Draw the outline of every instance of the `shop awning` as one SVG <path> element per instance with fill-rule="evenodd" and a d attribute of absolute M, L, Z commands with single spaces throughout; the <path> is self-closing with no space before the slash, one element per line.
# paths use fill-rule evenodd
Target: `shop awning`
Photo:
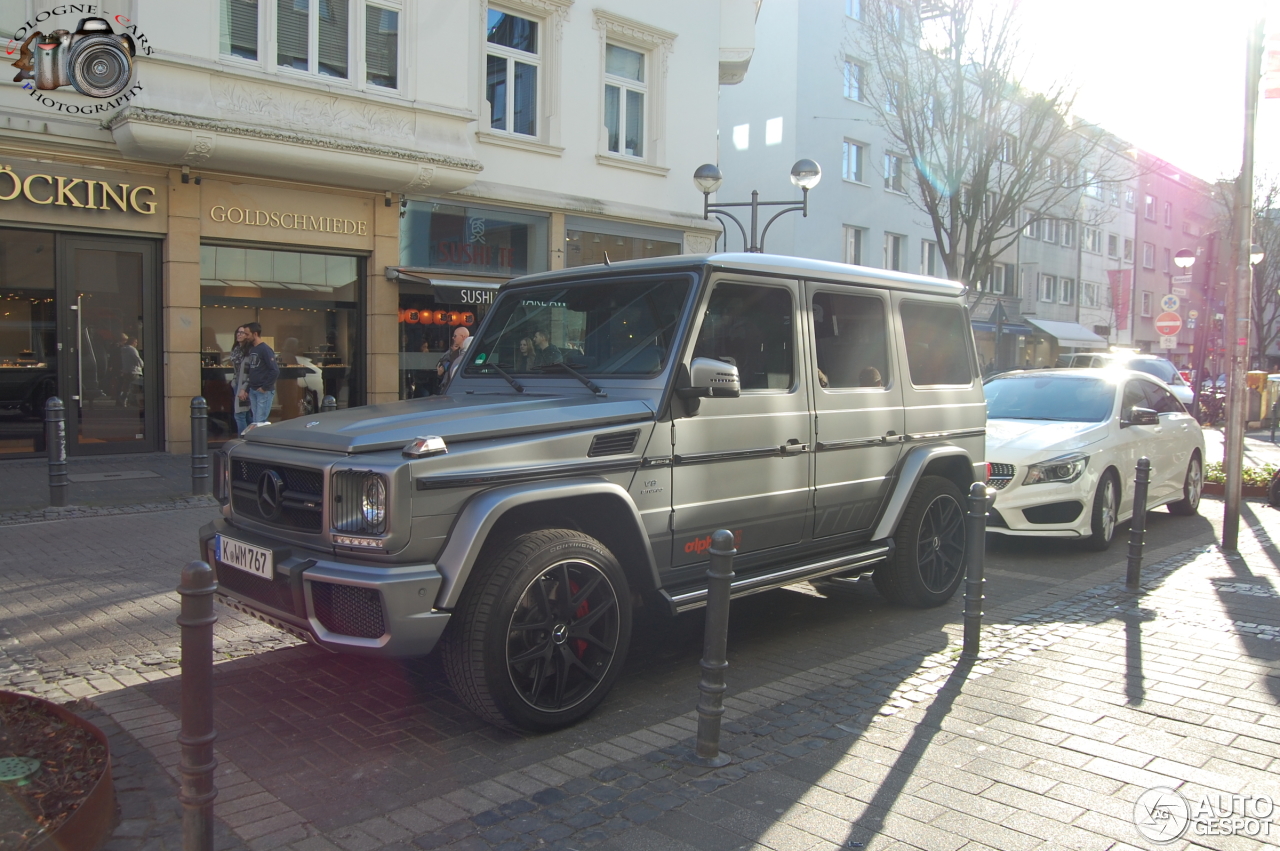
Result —
<path fill-rule="evenodd" d="M 1002 332 L 1006 334 L 1026 335 L 1034 333 L 1034 329 L 1026 325 L 1014 322 L 1004 322 L 1001 327 Z M 982 321 L 972 320 L 971 325 L 974 330 L 994 333 L 997 329 L 996 323 L 987 321 Z"/>
<path fill-rule="evenodd" d="M 492 304 L 503 281 L 463 281 L 440 278 L 424 270 L 401 267 L 387 266 L 385 272 L 387 279 L 431 286 L 433 292 L 443 302 L 451 304 Z"/>
<path fill-rule="evenodd" d="M 1079 348 L 1108 348 L 1107 340 L 1076 323 L 1045 320 L 1028 317 L 1024 317 L 1026 321 L 1039 330 L 1058 339 L 1058 345 Z"/>

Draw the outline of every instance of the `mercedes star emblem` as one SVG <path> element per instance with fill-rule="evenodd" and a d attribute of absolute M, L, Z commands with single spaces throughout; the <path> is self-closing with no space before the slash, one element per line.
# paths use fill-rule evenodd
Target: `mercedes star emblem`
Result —
<path fill-rule="evenodd" d="M 284 482 L 281 476 L 274 470 L 267 470 L 259 478 L 257 485 L 258 506 L 261 514 L 264 518 L 271 519 L 276 517 L 280 512 L 283 500 Z"/>

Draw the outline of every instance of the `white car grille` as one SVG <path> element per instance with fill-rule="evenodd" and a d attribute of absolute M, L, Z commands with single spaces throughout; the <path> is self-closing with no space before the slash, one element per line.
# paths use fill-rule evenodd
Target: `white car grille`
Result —
<path fill-rule="evenodd" d="M 1012 480 L 1016 471 L 1016 467 L 1010 464 L 996 463 L 990 463 L 990 472 L 988 480 L 989 486 L 997 490 L 1003 490 Z"/>

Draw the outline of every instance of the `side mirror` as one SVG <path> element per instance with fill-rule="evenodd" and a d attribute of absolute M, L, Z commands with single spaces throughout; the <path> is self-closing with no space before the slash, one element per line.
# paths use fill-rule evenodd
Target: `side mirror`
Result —
<path fill-rule="evenodd" d="M 1121 427 L 1135 426 L 1159 425 L 1159 414 L 1153 410 L 1136 406 L 1130 410 L 1128 418 L 1121 421 Z"/>
<path fill-rule="evenodd" d="M 689 386 L 679 388 L 676 392 L 683 398 L 735 398 L 740 396 L 740 381 L 737 366 L 709 358 L 694 358 L 689 367 Z"/>

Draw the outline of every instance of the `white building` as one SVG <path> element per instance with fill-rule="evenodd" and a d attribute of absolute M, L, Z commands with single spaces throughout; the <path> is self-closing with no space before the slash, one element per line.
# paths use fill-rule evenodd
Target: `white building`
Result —
<path fill-rule="evenodd" d="M 715 159 L 718 86 L 743 79 L 753 48 L 755 0 L 651 0 L 643 5 L 615 0 L 317 0 L 295 4 L 256 0 L 127 0 L 86 3 L 17 1 L 0 6 L 0 29 L 19 59 L 56 29 L 77 32 L 81 19 L 102 18 L 112 31 L 78 35 L 48 55 L 74 64 L 88 37 L 105 41 L 100 74 L 123 73 L 121 90 L 96 98 L 71 85 L 46 89 L 53 76 L 0 85 L 0 296 L 21 307 L 0 330 L 0 369 L 21 370 L 2 403 L 25 414 L 0 422 L 0 457 L 43 450 L 38 411 L 53 392 L 69 401 L 73 454 L 186 448 L 188 401 L 198 394 L 209 399 L 213 439 L 228 432 L 230 399 L 224 360 L 237 325 L 256 320 L 286 362 L 273 419 L 307 414 L 328 394 L 342 407 L 418 394 L 453 325 L 475 323 L 498 284 L 514 275 L 612 259 L 709 250 L 714 233 L 687 178 L 699 163 Z M 121 340 L 133 340 L 145 363 L 142 385 L 125 406 L 116 363 Z M 120 69 L 110 63 L 130 48 L 138 55 Z"/>

